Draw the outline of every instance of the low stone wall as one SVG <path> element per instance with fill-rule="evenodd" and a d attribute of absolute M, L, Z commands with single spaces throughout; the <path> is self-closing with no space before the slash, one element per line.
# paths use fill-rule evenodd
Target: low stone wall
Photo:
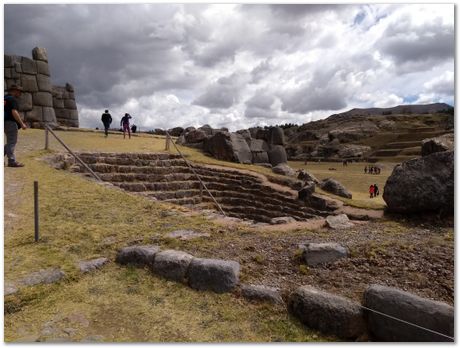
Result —
<path fill-rule="evenodd" d="M 23 87 L 23 92 L 19 100 L 19 110 L 23 115 L 25 121 L 32 127 L 37 128 L 41 128 L 46 124 L 53 126 L 61 125 L 75 127 L 79 127 L 78 114 L 73 87 L 69 84 L 63 87 L 52 85 L 46 49 L 37 47 L 32 50 L 32 59 L 27 57 L 4 54 L 4 87 L 5 93 L 10 86 L 15 84 Z"/>

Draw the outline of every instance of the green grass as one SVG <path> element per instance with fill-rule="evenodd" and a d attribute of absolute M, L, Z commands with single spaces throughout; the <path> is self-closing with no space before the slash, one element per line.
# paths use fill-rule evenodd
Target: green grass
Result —
<path fill-rule="evenodd" d="M 309 161 L 306 166 L 302 161 L 290 161 L 289 164 L 293 169 L 304 169 L 311 173 L 320 180 L 331 178 L 338 180 L 342 184 L 352 193 L 353 197 L 351 200 L 333 195 L 330 196 L 341 200 L 350 205 L 362 208 L 383 209 L 386 205 L 382 197 L 385 183 L 391 173 L 395 163 L 378 164 L 382 167 L 381 174 L 378 175 L 364 174 L 364 168 L 368 163 L 352 163 L 347 166 L 343 166 L 342 163 L 332 162 L 320 162 L 320 163 Z M 377 184 L 380 192 L 379 196 L 371 199 L 369 196 L 369 185 Z M 324 194 L 329 194 L 322 190 L 317 187 L 317 191 Z M 329 170 L 329 168 L 336 168 L 336 170 Z"/>
<path fill-rule="evenodd" d="M 167 233 L 177 229 L 194 229 L 211 234 L 209 241 L 192 241 L 190 245 L 200 246 L 204 253 L 212 253 L 217 244 L 232 238 L 231 233 L 238 233 L 239 229 L 225 230 L 225 239 L 221 235 L 222 226 L 198 216 L 185 216 L 181 214 L 165 216 L 164 212 L 182 208 L 150 201 L 142 197 L 106 187 L 77 175 L 51 168 L 41 157 L 61 149 L 55 140 L 50 141 L 50 151 L 44 151 L 44 131 L 31 129 L 21 133 L 17 150 L 18 159 L 26 164 L 24 169 L 5 168 L 5 188 L 14 183 L 20 184 L 16 192 L 5 194 L 5 213 L 13 212 L 19 215 L 14 223 L 5 223 L 4 250 L 4 264 L 5 282 L 15 282 L 28 274 L 45 268 L 58 267 L 67 273 L 65 280 L 57 284 L 21 288 L 19 293 L 5 297 L 4 337 L 7 342 L 42 339 L 63 339 L 77 341 L 96 335 L 103 341 L 128 342 L 223 342 L 322 341 L 328 338 L 307 329 L 288 316 L 284 308 L 250 303 L 232 294 L 219 295 L 207 292 L 197 292 L 183 285 L 155 277 L 145 270 L 118 266 L 113 261 L 118 249 L 132 243 L 159 243 L 162 249 L 181 248 L 181 244 L 164 237 Z M 107 140 L 99 133 L 68 132 L 60 131 L 59 135 L 75 151 L 162 151 L 164 140 L 147 136 L 123 140 L 120 136 L 110 136 Z M 77 267 L 77 261 L 106 256 L 113 262 L 95 274 L 81 275 Z M 40 243 L 33 240 L 33 180 L 39 181 L 40 223 Z M 187 149 L 191 159 L 209 159 L 192 149 Z M 53 327 L 52 333 L 46 334 L 46 325 Z M 86 318 L 82 321 L 73 321 L 74 316 Z M 5 220 L 12 219 L 5 215 Z"/>

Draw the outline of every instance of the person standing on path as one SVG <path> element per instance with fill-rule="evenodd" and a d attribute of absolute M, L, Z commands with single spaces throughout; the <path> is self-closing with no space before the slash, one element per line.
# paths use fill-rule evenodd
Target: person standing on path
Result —
<path fill-rule="evenodd" d="M 128 133 L 129 139 L 131 138 L 130 125 L 130 121 L 129 121 L 132 117 L 127 113 L 125 113 L 125 115 L 121 120 L 120 124 L 122 127 L 124 138 L 125 140 L 126 134 L 126 130 Z"/>
<path fill-rule="evenodd" d="M 374 196 L 375 189 L 374 185 L 371 185 L 369 188 L 370 199 L 371 198 L 375 197 Z"/>
<path fill-rule="evenodd" d="M 105 132 L 105 137 L 108 137 L 108 131 L 112 122 L 112 118 L 109 112 L 109 110 L 105 110 L 101 117 L 101 120 L 104 126 Z"/>
<path fill-rule="evenodd" d="M 6 155 L 8 159 L 8 167 L 24 167 L 24 164 L 17 162 L 14 153 L 18 135 L 18 128 L 24 129 L 28 128 L 22 120 L 18 110 L 18 102 L 16 98 L 20 97 L 22 93 L 22 87 L 13 84 L 8 90 L 8 94 L 4 96 L 4 131 L 6 138 L 6 143 L 4 146 L 4 156 Z"/>

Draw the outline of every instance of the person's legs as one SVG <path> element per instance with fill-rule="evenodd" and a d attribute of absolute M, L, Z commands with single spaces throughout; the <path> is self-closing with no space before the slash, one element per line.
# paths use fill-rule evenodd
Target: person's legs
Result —
<path fill-rule="evenodd" d="M 4 130 L 6 137 L 6 143 L 4 146 L 4 155 L 6 155 L 8 159 L 9 164 L 17 162 L 16 161 L 14 153 L 15 147 L 15 146 L 17 142 L 18 128 L 16 123 L 12 121 L 7 121 L 5 122 L 4 123 Z"/>

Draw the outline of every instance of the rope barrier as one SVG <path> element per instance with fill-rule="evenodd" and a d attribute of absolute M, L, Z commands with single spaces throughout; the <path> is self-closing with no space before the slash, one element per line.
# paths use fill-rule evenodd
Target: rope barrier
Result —
<path fill-rule="evenodd" d="M 178 148 L 174 141 L 171 141 L 177 151 L 182 158 L 193 173 L 197 178 L 206 191 L 217 206 L 222 214 L 226 216 L 220 205 L 213 196 L 204 183 L 194 169 L 185 158 L 181 152 Z M 167 140 L 166 140 L 168 144 L 168 139 L 171 139 L 171 137 L 167 131 L 166 132 Z"/>
<path fill-rule="evenodd" d="M 364 309 L 378 314 L 392 319 L 418 328 L 437 335 L 447 338 L 453 341 L 455 341 L 453 337 L 444 334 L 427 328 L 421 326 L 396 317 L 390 315 L 364 306 L 363 305 L 359 305 L 360 307 Z"/>

